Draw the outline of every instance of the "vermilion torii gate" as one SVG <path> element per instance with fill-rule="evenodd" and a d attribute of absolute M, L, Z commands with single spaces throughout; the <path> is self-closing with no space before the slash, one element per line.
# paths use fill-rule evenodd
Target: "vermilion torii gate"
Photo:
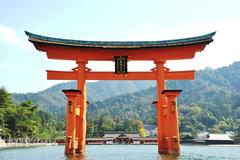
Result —
<path fill-rule="evenodd" d="M 87 109 L 86 96 L 86 80 L 157 80 L 157 101 L 154 103 L 157 107 L 158 146 L 159 153 L 180 154 L 179 144 L 179 140 L 177 107 L 176 100 L 180 90 L 165 90 L 165 80 L 193 80 L 195 71 L 171 71 L 163 66 L 167 60 L 175 60 L 190 59 L 194 58 L 196 52 L 202 51 L 206 46 L 208 44 L 214 40 L 212 38 L 215 34 L 215 32 L 201 36 L 182 39 L 159 41 L 88 41 L 53 38 L 34 34 L 29 32 L 25 32 L 28 37 L 29 35 L 29 41 L 33 43 L 37 50 L 46 52 L 48 59 L 69 60 L 74 60 L 78 66 L 70 71 L 57 71 L 47 70 L 47 80 L 77 80 L 77 90 L 65 90 L 64 93 L 68 98 L 68 102 L 66 112 L 66 137 L 67 143 L 65 147 L 65 154 L 70 155 L 77 153 L 81 154 L 85 154 L 86 132 L 86 113 Z M 127 72 L 127 61 L 154 61 L 156 67 L 147 72 Z M 95 72 L 85 66 L 90 61 L 115 61 L 115 72 Z M 76 137 L 79 141 L 74 141 Z M 78 146 L 74 146 L 76 142 Z"/>

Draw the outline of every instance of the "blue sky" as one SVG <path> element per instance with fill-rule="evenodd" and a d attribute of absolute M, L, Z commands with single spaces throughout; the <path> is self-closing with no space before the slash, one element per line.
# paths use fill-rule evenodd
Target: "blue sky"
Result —
<path fill-rule="evenodd" d="M 235 61 L 240 61 L 240 12 L 239 8 L 240 4 L 240 0 L 144 0 L 78 0 L 74 1 L 52 0 L 43 0 L 39 1 L 25 0 L 21 1 L 17 0 L 0 0 L 0 13 L 0 86 L 5 86 L 9 92 L 36 92 L 47 88 L 62 81 L 47 81 L 45 69 L 68 70 L 75 66 L 75 62 L 56 61 L 47 59 L 45 54 L 37 51 L 32 44 L 27 41 L 27 37 L 24 33 L 25 30 L 38 34 L 55 37 L 74 39 L 91 40 L 159 40 L 180 38 L 205 34 L 213 31 L 217 31 L 214 42 L 207 46 L 205 50 L 197 55 L 193 60 L 169 62 L 165 65 L 174 70 L 201 69 L 208 67 L 216 68 L 228 65 Z M 113 70 L 112 63 L 89 62 L 88 66 L 94 70 Z M 129 63 L 130 70 L 147 70 L 153 67 L 153 63 L 140 63 Z"/>

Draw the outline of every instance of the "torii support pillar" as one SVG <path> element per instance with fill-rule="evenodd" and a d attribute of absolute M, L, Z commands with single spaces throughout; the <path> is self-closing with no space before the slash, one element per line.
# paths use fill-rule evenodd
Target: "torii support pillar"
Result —
<path fill-rule="evenodd" d="M 78 105 L 78 99 L 81 93 L 81 91 L 79 90 L 69 89 L 71 90 L 63 90 L 64 93 L 67 98 L 66 113 L 66 134 L 65 151 L 65 155 L 69 156 L 70 155 L 75 155 L 75 149 L 77 149 L 77 145 L 78 137 L 76 137 L 76 116 L 79 116 L 80 114 L 80 109 Z"/>
<path fill-rule="evenodd" d="M 165 95 L 162 94 L 162 92 L 165 88 L 165 87 L 164 65 L 165 61 L 158 60 L 160 61 L 155 61 L 156 67 L 157 86 L 157 103 L 155 103 L 155 104 L 157 108 L 157 120 L 158 138 L 158 152 L 161 154 L 167 154 L 168 152 L 169 143 L 168 138 L 168 120 L 167 109 L 166 111 L 167 104 L 166 100 Z"/>
<path fill-rule="evenodd" d="M 158 132 L 158 151 L 160 154 L 164 154 L 165 155 L 169 154 L 169 126 L 170 128 L 169 123 L 169 115 L 168 108 L 167 104 L 163 105 L 162 106 L 162 113 L 163 114 L 159 115 L 161 122 L 158 123 L 158 128 L 161 127 L 161 131 L 160 133 Z M 155 101 L 151 104 L 154 104 L 156 107 L 158 111 L 159 104 L 158 106 L 158 101 Z M 161 139 L 159 135 L 161 134 L 161 136 L 162 134 Z M 162 140 L 160 141 L 159 141 L 159 139 L 160 139 Z"/>
<path fill-rule="evenodd" d="M 80 114 L 76 119 L 77 122 L 76 127 L 76 134 L 79 139 L 78 140 L 78 149 L 75 151 L 80 155 L 85 155 L 86 135 L 86 118 L 87 106 L 87 102 L 86 83 L 86 66 L 87 62 L 83 60 L 77 60 L 78 67 L 77 68 L 77 89 L 81 90 L 82 92 L 78 99 L 78 105 L 79 105 L 81 109 Z"/>
<path fill-rule="evenodd" d="M 168 150 L 169 154 L 178 156 L 179 154 L 180 156 L 180 139 L 179 134 L 178 117 L 177 99 L 177 98 L 179 95 L 181 91 L 182 90 L 165 90 L 161 93 L 164 95 L 165 95 L 167 100 L 168 116 L 169 117 L 168 121 L 169 131 L 168 129 L 169 142 L 169 146 Z"/>

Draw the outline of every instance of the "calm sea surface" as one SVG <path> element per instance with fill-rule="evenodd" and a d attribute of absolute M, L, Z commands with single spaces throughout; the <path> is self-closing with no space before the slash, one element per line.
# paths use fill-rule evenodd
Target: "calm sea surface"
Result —
<path fill-rule="evenodd" d="M 0 160 L 163 160 L 177 160 L 175 159 L 187 160 L 240 160 L 240 146 L 185 146 L 187 145 L 181 146 L 181 154 L 180 158 L 160 157 L 157 153 L 157 145 L 87 145 L 87 153 L 86 157 L 68 158 L 64 156 L 64 146 L 40 147 L 28 148 L 12 149 L 8 149 L 0 150 Z"/>

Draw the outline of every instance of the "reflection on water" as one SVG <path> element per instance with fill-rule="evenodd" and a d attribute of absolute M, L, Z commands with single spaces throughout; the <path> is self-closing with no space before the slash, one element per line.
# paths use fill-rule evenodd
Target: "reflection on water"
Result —
<path fill-rule="evenodd" d="M 158 159 L 161 160 L 180 160 L 180 157 L 179 156 L 167 155 L 160 155 Z"/>
<path fill-rule="evenodd" d="M 42 147 L 27 148 L 11 149 L 0 150 L 0 160 L 181 160 L 226 160 L 240 160 L 240 146 L 181 146 L 181 155 L 179 159 L 179 157 L 175 157 L 163 155 L 159 156 L 157 150 L 157 145 L 93 145 L 89 145 L 86 149 L 86 156 L 82 156 L 66 157 L 64 155 L 64 146 Z"/>
<path fill-rule="evenodd" d="M 156 160 L 180 160 L 180 157 L 179 156 L 165 155 L 158 155 Z M 65 159 L 68 160 L 87 160 L 87 156 L 82 155 L 82 156 L 77 155 L 75 156 L 69 156 Z"/>
<path fill-rule="evenodd" d="M 85 155 L 79 156 L 80 155 L 76 156 L 69 156 L 65 159 L 68 160 L 87 160 Z"/>

